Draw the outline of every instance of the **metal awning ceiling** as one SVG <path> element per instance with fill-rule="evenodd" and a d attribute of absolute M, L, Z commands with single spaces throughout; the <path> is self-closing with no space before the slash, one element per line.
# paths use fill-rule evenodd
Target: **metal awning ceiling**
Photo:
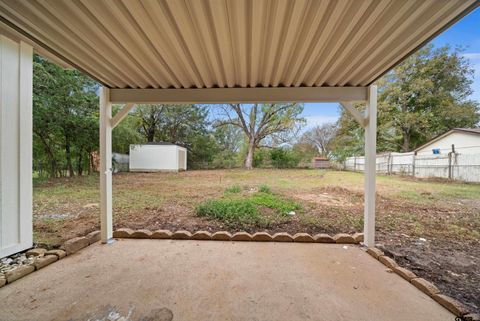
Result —
<path fill-rule="evenodd" d="M 479 5 L 479 1 L 473 0 L 233 0 L 55 0 L 0 0 L 0 16 L 2 22 L 35 42 L 36 46 L 53 53 L 69 64 L 87 73 L 110 88 L 178 88 L 367 86 L 389 70 L 421 45 Z"/>

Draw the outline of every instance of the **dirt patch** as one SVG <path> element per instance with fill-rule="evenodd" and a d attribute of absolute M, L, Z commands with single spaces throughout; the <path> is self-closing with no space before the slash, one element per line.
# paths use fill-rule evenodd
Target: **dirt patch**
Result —
<path fill-rule="evenodd" d="M 457 299 L 467 305 L 469 311 L 480 311 L 480 297 L 477 286 L 480 284 L 480 249 L 477 243 L 467 243 L 455 241 L 432 240 L 409 237 L 405 235 L 381 235 L 379 240 L 383 243 L 380 247 L 387 255 L 395 259 L 398 264 L 409 269 L 419 276 L 431 281 L 440 288 L 441 292 Z"/>

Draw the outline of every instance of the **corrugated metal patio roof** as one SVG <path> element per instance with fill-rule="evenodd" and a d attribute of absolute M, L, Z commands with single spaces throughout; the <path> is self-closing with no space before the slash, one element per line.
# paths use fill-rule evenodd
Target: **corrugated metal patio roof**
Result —
<path fill-rule="evenodd" d="M 69 64 L 85 72 L 110 88 L 181 88 L 367 86 L 389 70 L 421 45 L 479 5 L 477 0 L 282 0 L 275 1 L 261 0 L 145 0 L 141 1 L 89 0 L 28 1 L 0 0 L 0 13 L 1 21 L 35 42 L 36 46 L 53 53 Z"/>

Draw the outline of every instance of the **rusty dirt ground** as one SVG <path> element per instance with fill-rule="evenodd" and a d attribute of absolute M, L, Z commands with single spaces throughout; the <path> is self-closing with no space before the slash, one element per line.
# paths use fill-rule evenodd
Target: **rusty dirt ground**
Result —
<path fill-rule="evenodd" d="M 310 170 L 278 170 L 261 169 L 252 171 L 238 170 L 189 171 L 181 173 L 122 173 L 114 175 L 113 181 L 114 227 L 179 230 L 184 229 L 193 232 L 200 230 L 215 231 L 219 230 L 240 231 L 221 222 L 196 216 L 195 207 L 205 200 L 222 198 L 229 186 L 238 186 L 247 191 L 267 184 L 275 194 L 300 204 L 301 208 L 296 215 L 283 220 L 273 222 L 267 227 L 248 226 L 241 229 L 248 232 L 265 231 L 273 233 L 280 232 L 332 233 L 361 231 L 363 224 L 363 175 L 358 173 Z M 441 181 L 425 181 L 393 176 L 379 176 L 377 182 L 377 238 L 380 247 L 400 264 L 411 269 L 417 274 L 433 282 L 444 292 L 466 304 L 471 311 L 480 311 L 480 246 L 480 185 L 465 184 Z M 86 233 L 99 228 L 98 185 L 98 176 L 36 181 L 34 191 L 34 241 L 53 247 L 59 246 L 66 239 Z"/>

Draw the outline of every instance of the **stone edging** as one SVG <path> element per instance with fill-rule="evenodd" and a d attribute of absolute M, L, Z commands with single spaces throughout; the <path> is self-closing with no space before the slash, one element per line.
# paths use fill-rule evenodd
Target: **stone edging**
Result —
<path fill-rule="evenodd" d="M 477 314 L 473 314 L 468 312 L 463 304 L 452 298 L 442 294 L 438 288 L 433 284 L 424 279 L 419 277 L 411 271 L 398 265 L 393 259 L 385 255 L 384 252 L 374 247 L 366 248 L 366 252 L 379 261 L 391 270 L 406 280 L 433 299 L 438 303 L 458 317 L 466 321 L 480 321 L 480 316 Z"/>
<path fill-rule="evenodd" d="M 65 242 L 59 249 L 49 250 L 42 248 L 34 248 L 26 251 L 25 254 L 28 257 L 36 257 L 32 263 L 19 266 L 6 272 L 4 276 L 0 276 L 0 288 L 17 280 L 33 272 L 53 263 L 86 247 L 96 242 L 100 241 L 100 231 L 94 231 L 82 237 L 76 237 Z"/>
<path fill-rule="evenodd" d="M 127 228 L 121 228 L 113 231 L 113 238 L 120 238 L 153 239 L 199 240 L 239 241 L 272 242 L 292 242 L 315 243 L 329 243 L 352 244 L 358 244 L 363 242 L 363 233 L 348 234 L 342 233 L 331 236 L 327 234 L 321 234 L 311 235 L 307 233 L 298 233 L 293 236 L 287 233 L 278 233 L 271 235 L 266 232 L 259 232 L 252 234 L 245 232 L 239 232 L 232 234 L 226 231 L 220 231 L 213 233 L 205 231 L 198 231 L 194 233 L 184 230 L 173 231 L 167 230 L 158 230 L 153 232 L 145 229 L 138 230 L 134 230 Z"/>

